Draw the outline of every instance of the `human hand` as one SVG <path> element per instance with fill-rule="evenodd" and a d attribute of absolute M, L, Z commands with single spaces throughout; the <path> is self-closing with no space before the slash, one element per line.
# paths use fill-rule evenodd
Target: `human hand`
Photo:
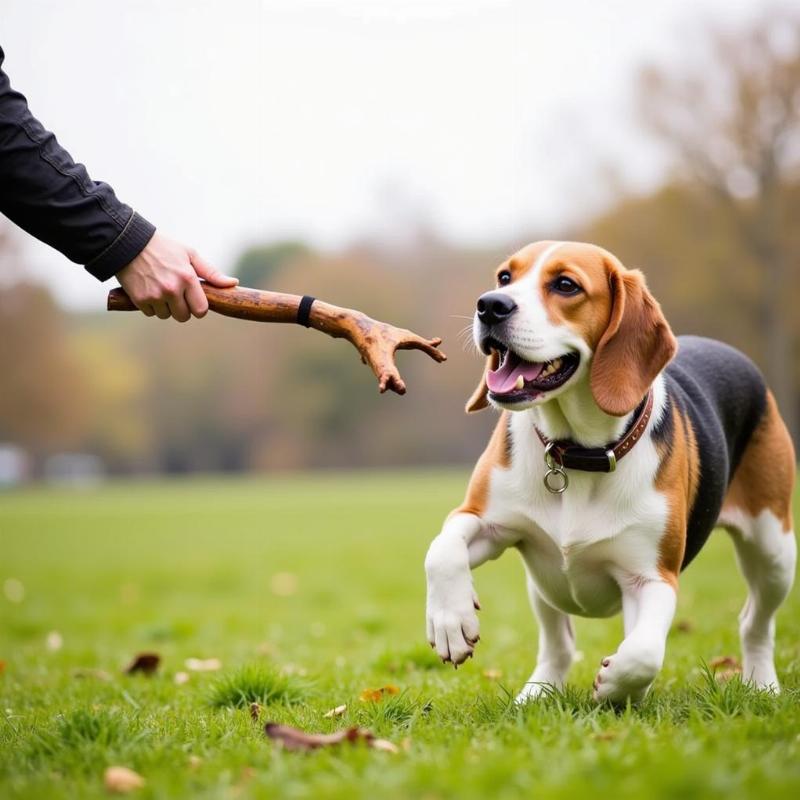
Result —
<path fill-rule="evenodd" d="M 225 288 L 235 286 L 239 279 L 224 275 L 212 267 L 193 249 L 162 236 L 156 232 L 137 257 L 116 274 L 118 281 L 136 306 L 147 316 L 157 316 L 161 319 L 173 318 L 180 322 L 187 322 L 191 315 L 200 318 L 208 312 L 208 302 L 200 284 L 199 277 L 215 287 Z"/>

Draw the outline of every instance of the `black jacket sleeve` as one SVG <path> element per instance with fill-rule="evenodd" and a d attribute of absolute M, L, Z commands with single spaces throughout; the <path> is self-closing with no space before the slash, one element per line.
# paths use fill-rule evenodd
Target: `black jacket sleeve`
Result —
<path fill-rule="evenodd" d="M 109 185 L 91 180 L 84 166 L 74 160 L 58 143 L 55 136 L 44 128 L 31 114 L 24 96 L 13 90 L 3 68 L 4 53 L 0 47 L 0 211 L 24 230 L 58 250 L 71 260 L 85 266 L 90 273 L 101 280 L 108 279 L 139 254 L 155 232 L 154 226 L 120 201 Z"/>

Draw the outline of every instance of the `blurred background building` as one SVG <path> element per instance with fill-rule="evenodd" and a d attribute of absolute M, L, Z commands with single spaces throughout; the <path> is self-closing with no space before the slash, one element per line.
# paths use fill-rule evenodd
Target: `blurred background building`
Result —
<path fill-rule="evenodd" d="M 306 0 L 110 4 L 96 0 L 68 6 L 51 0 L 7 0 L 0 11 L 0 32 L 11 82 L 28 96 L 32 109 L 88 169 L 166 233 L 190 243 L 247 285 L 313 295 L 444 339 L 449 362 L 440 367 L 415 354 L 400 354 L 409 395 L 378 397 L 372 377 L 347 345 L 293 326 L 270 326 L 213 317 L 182 325 L 103 311 L 107 288 L 0 217 L 0 487 L 39 476 L 81 484 L 111 474 L 457 463 L 473 462 L 493 421 L 491 412 L 466 419 L 461 410 L 482 368 L 466 333 L 477 294 L 489 287 L 494 266 L 517 247 L 539 238 L 589 239 L 644 271 L 676 332 L 718 337 L 744 350 L 762 367 L 796 436 L 800 414 L 800 222 L 800 12 L 795 4 L 764 4 L 755 0 L 638 3 L 542 2 Z"/>

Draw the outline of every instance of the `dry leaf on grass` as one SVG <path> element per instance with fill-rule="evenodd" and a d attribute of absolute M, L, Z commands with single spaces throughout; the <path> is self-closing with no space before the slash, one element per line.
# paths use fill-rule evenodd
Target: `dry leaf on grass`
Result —
<path fill-rule="evenodd" d="M 386 696 L 399 694 L 400 690 L 397 686 L 390 685 L 389 685 L 375 689 L 364 689 L 359 696 L 360 701 L 365 702 L 378 702 Z"/>
<path fill-rule="evenodd" d="M 713 672 L 715 677 L 718 682 L 723 683 L 729 681 L 736 676 L 742 674 L 742 667 L 739 659 L 734 656 L 720 656 L 712 659 L 709 663 L 709 667 Z"/>
<path fill-rule="evenodd" d="M 250 716 L 253 721 L 258 721 L 261 712 L 261 708 L 260 704 L 256 702 L 252 702 L 249 707 Z"/>
<path fill-rule="evenodd" d="M 488 668 L 483 671 L 483 675 L 486 679 L 495 681 L 500 679 L 503 675 L 502 670 L 495 668 Z"/>
<path fill-rule="evenodd" d="M 721 668 L 724 668 L 732 670 L 740 673 L 742 668 L 739 659 L 734 656 L 719 656 L 710 660 L 709 665 L 710 668 L 715 671 Z"/>
<path fill-rule="evenodd" d="M 203 761 L 199 756 L 193 754 L 188 756 L 188 765 L 190 769 L 195 770 L 199 768 L 202 765 Z"/>
<path fill-rule="evenodd" d="M 118 793 L 127 793 L 137 789 L 141 788 L 145 785 L 145 781 L 142 776 L 130 769 L 122 766 L 111 766 L 106 769 L 104 775 L 104 783 L 105 787 L 109 792 Z"/>
<path fill-rule="evenodd" d="M 0 674 L 1 674 L 5 671 L 7 664 L 8 663 L 4 660 L 0 660 Z"/>
<path fill-rule="evenodd" d="M 399 748 L 392 742 L 388 740 L 377 738 L 368 739 L 368 746 L 374 749 L 395 754 L 400 752 Z"/>
<path fill-rule="evenodd" d="M 161 659 L 159 654 L 152 652 L 144 652 L 136 655 L 133 660 L 123 671 L 127 674 L 132 674 L 141 673 L 147 675 L 151 675 L 155 673 L 160 663 Z"/>
<path fill-rule="evenodd" d="M 678 632 L 685 633 L 691 633 L 694 629 L 694 624 L 690 620 L 686 619 L 682 619 L 677 622 L 674 627 Z"/>
<path fill-rule="evenodd" d="M 196 658 L 189 658 L 185 660 L 185 665 L 188 670 L 198 672 L 204 672 L 217 671 L 222 668 L 222 662 L 217 658 L 200 659 Z"/>
<path fill-rule="evenodd" d="M 276 723 L 266 723 L 265 732 L 268 737 L 277 741 L 288 750 L 313 750 L 325 747 L 337 746 L 342 743 L 355 744 L 361 742 L 365 743 L 370 748 L 387 752 L 396 753 L 400 751 L 395 744 L 387 740 L 377 738 L 368 730 L 356 727 L 351 727 L 329 734 L 310 734 L 293 727 Z"/>
<path fill-rule="evenodd" d="M 324 714 L 324 718 L 332 718 L 342 716 L 346 712 L 347 708 L 347 704 L 343 704 L 331 709 Z"/>

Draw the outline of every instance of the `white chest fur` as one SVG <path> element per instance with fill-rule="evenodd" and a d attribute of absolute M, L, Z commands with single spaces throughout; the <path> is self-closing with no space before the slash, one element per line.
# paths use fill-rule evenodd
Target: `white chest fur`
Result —
<path fill-rule="evenodd" d="M 546 468 L 543 458 L 543 450 L 528 413 L 511 414 L 512 461 L 509 469 L 495 468 L 492 473 L 488 505 L 483 516 L 494 536 L 505 544 L 518 546 L 531 577 L 549 602 L 564 612 L 589 616 L 604 616 L 617 612 L 620 600 L 619 582 L 640 580 L 657 575 L 659 543 L 664 531 L 668 513 L 666 497 L 653 486 L 660 459 L 654 444 L 646 434 L 620 463 L 614 473 L 592 473 L 569 470 L 569 487 L 561 496 L 550 493 L 543 484 Z"/>

